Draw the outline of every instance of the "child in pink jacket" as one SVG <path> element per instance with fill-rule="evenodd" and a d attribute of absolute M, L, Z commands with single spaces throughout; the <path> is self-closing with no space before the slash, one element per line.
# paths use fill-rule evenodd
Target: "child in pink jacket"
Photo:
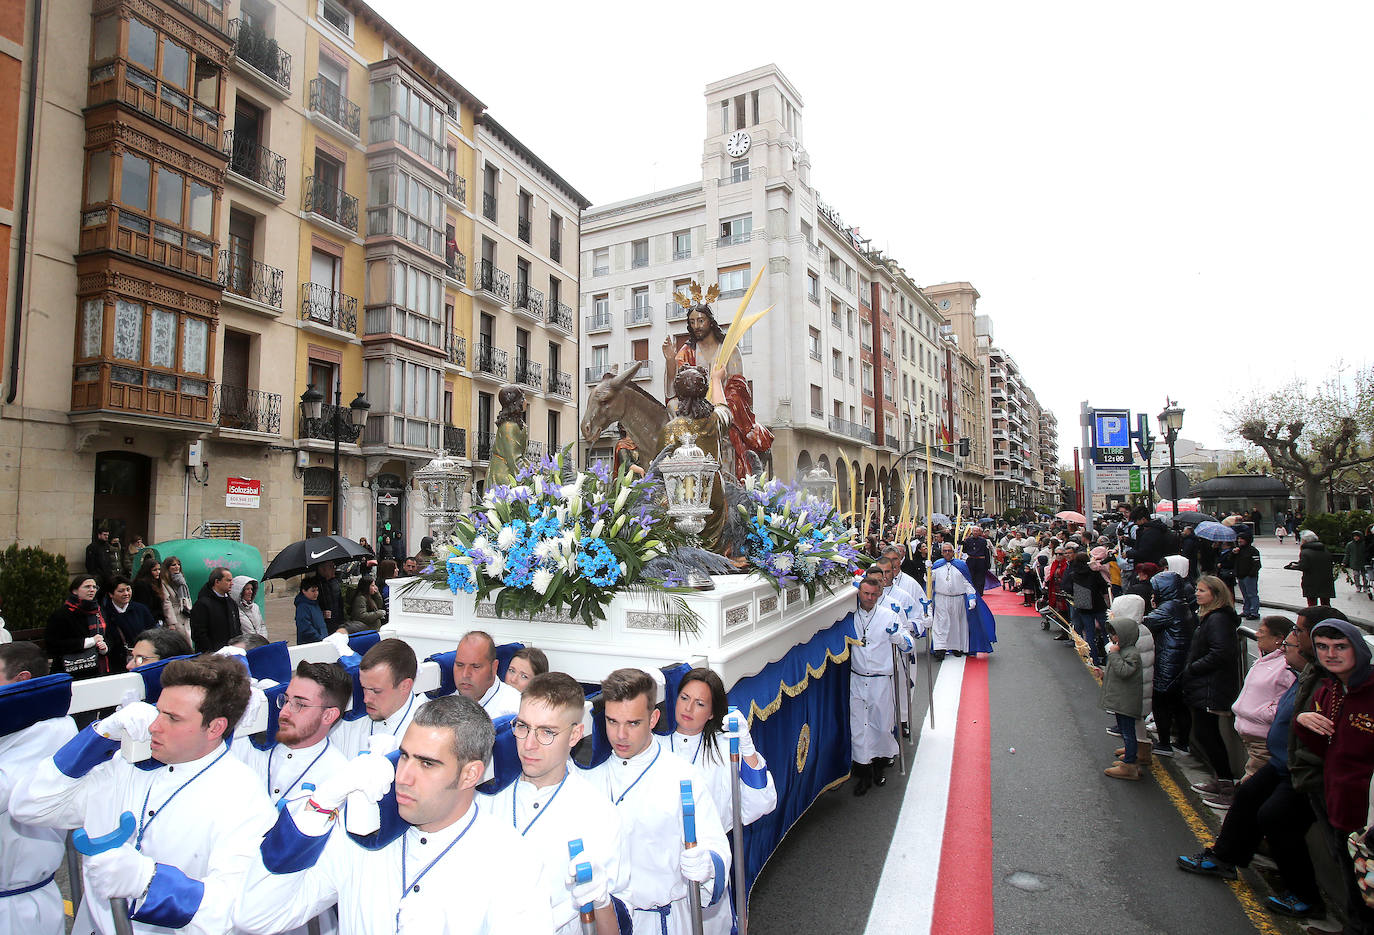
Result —
<path fill-rule="evenodd" d="M 1288 666 L 1280 645 L 1294 627 L 1292 621 L 1282 616 L 1266 616 L 1256 629 L 1256 641 L 1260 656 L 1247 674 L 1239 695 L 1232 708 L 1235 719 L 1235 728 L 1248 753 L 1244 777 L 1248 779 L 1269 760 L 1266 738 L 1280 698 L 1296 678 L 1296 673 Z"/>

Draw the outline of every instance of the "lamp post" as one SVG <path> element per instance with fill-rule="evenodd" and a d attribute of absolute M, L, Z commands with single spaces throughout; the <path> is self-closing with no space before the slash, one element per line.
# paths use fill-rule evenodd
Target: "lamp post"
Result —
<path fill-rule="evenodd" d="M 1173 516 L 1174 525 L 1177 526 L 1179 513 L 1178 502 L 1178 488 L 1175 461 L 1175 444 L 1182 426 L 1184 410 L 1177 406 L 1177 402 L 1166 398 L 1166 408 L 1157 415 L 1160 430 L 1168 446 L 1170 459 L 1170 488 L 1172 492 Z"/>
<path fill-rule="evenodd" d="M 336 380 L 335 401 L 327 424 L 333 441 L 332 534 L 340 534 L 340 437 L 347 431 L 351 443 L 358 438 L 366 424 L 368 413 L 371 407 L 363 392 L 359 391 L 349 407 L 349 420 L 346 426 L 342 421 L 341 386 Z M 324 428 L 323 409 L 324 395 L 310 383 L 300 398 L 301 412 L 308 435 L 311 427 L 317 432 Z"/>

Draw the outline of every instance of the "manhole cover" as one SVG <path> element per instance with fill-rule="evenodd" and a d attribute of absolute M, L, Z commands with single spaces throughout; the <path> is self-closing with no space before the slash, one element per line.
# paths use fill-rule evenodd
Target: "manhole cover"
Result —
<path fill-rule="evenodd" d="M 1029 892 L 1038 892 L 1048 889 L 1048 884 L 1036 875 L 1023 871 L 1017 871 L 1010 874 L 1005 878 L 1005 882 L 1018 889 Z"/>

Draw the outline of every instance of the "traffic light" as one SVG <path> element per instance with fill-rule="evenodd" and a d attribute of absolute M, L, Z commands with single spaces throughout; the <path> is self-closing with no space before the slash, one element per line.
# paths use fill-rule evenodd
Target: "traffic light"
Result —
<path fill-rule="evenodd" d="M 970 455 L 971 441 L 969 437 L 961 437 L 959 441 L 959 455 L 966 458 Z"/>

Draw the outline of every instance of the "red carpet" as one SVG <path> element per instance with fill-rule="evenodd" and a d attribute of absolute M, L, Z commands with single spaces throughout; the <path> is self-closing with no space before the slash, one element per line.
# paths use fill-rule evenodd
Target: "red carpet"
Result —
<path fill-rule="evenodd" d="M 985 602 L 995 617 L 1010 616 L 1017 616 L 1040 617 L 1039 613 L 1032 607 L 1022 606 L 1023 597 L 1020 593 L 1009 592 L 1002 588 L 986 590 L 983 596 Z"/>

